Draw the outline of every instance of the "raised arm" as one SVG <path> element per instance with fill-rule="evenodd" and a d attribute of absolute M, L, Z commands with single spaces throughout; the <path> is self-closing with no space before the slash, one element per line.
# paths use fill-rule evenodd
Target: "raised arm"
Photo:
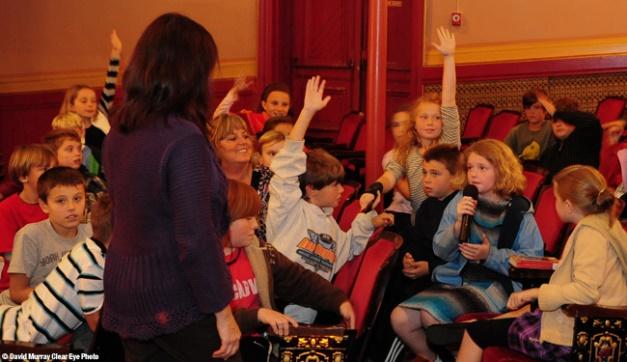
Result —
<path fill-rule="evenodd" d="M 548 97 L 545 93 L 541 92 L 537 92 L 538 103 L 539 102 L 540 102 L 548 113 L 552 116 L 553 116 L 556 111 L 556 108 L 554 104 Z"/>
<path fill-rule="evenodd" d="M 110 36 L 111 46 L 111 51 L 107 73 L 98 108 L 103 114 L 108 115 L 110 109 L 116 92 L 116 85 L 120 64 L 120 57 L 122 49 L 122 43 L 114 28 Z"/>
<path fill-rule="evenodd" d="M 232 106 L 239 98 L 239 93 L 247 89 L 252 85 L 253 81 L 247 81 L 245 75 L 241 75 L 236 78 L 232 87 L 216 108 L 213 114 L 213 118 L 226 113 L 230 112 Z"/>
<path fill-rule="evenodd" d="M 456 43 L 454 35 L 447 29 L 443 27 L 438 27 L 437 33 L 439 44 L 434 43 L 432 44 L 443 56 L 443 67 L 442 90 L 442 106 L 456 106 L 456 79 L 455 60 L 454 56 L 456 47 Z"/>
<path fill-rule="evenodd" d="M 332 98 L 329 96 L 323 97 L 326 80 L 321 80 L 320 76 L 314 76 L 307 81 L 303 108 L 292 130 L 288 136 L 288 139 L 298 141 L 303 140 L 306 132 L 313 117 L 316 113 L 327 105 Z"/>

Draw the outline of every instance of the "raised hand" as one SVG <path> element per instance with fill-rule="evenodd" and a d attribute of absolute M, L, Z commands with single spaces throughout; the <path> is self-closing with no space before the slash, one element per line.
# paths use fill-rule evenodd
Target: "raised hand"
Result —
<path fill-rule="evenodd" d="M 111 46 L 111 50 L 112 54 L 116 54 L 118 55 L 121 53 L 122 49 L 122 42 L 120 38 L 119 38 L 115 29 L 113 29 L 110 36 Z"/>
<path fill-rule="evenodd" d="M 245 75 L 240 75 L 235 79 L 233 87 L 230 89 L 238 93 L 249 88 L 253 83 L 253 81 L 247 81 Z"/>
<path fill-rule="evenodd" d="M 274 333 L 281 336 L 285 336 L 289 334 L 289 329 L 290 325 L 298 328 L 298 322 L 291 317 L 271 309 L 265 308 L 260 308 L 257 313 L 257 317 L 260 322 L 269 325 L 272 329 Z"/>
<path fill-rule="evenodd" d="M 304 101 L 303 111 L 316 112 L 324 108 L 328 104 L 332 97 L 328 96 L 323 98 L 324 90 L 326 82 L 325 80 L 321 80 L 320 76 L 314 76 L 307 81 L 305 94 Z"/>
<path fill-rule="evenodd" d="M 329 96 L 323 98 L 325 83 L 324 79 L 321 81 L 319 76 L 314 76 L 307 81 L 305 92 L 304 103 L 303 108 L 288 137 L 291 140 L 303 140 L 308 127 L 312 119 L 316 112 L 324 108 L 330 101 L 331 97 Z"/>
<path fill-rule="evenodd" d="M 438 27 L 436 31 L 438 36 L 439 44 L 433 43 L 431 44 L 444 56 L 454 55 L 456 47 L 455 37 L 449 30 L 444 27 Z"/>

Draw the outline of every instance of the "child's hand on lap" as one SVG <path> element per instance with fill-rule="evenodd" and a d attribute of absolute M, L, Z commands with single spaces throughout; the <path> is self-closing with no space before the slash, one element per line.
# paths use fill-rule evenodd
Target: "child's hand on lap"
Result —
<path fill-rule="evenodd" d="M 429 269 L 427 261 L 415 261 L 413 257 L 410 253 L 405 253 L 402 261 L 403 265 L 403 269 L 402 271 L 405 276 L 411 279 L 415 279 L 423 276 L 428 274 Z"/>

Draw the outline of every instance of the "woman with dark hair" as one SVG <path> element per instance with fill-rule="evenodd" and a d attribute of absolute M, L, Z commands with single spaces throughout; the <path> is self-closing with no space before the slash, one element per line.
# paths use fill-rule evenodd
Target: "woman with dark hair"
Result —
<path fill-rule="evenodd" d="M 223 256 L 220 241 L 230 225 L 226 207 L 226 180 L 207 140 L 205 124 L 209 95 L 209 77 L 217 59 L 217 50 L 213 38 L 201 25 L 184 16 L 170 13 L 160 16 L 149 25 L 140 38 L 123 77 L 124 101 L 113 117 L 113 127 L 105 142 L 104 157 L 113 204 L 113 232 L 104 279 L 106 293 L 102 326 L 122 336 L 127 361 L 172 360 L 198 360 L 227 359 L 238 352 L 240 332 L 229 307 L 232 296 L 231 280 Z"/>

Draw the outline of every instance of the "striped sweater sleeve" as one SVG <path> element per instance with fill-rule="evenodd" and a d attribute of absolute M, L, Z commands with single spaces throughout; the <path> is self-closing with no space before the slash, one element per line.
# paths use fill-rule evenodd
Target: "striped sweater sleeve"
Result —
<path fill-rule="evenodd" d="M 461 146 L 460 131 L 460 119 L 457 106 L 448 106 L 444 107 L 441 107 L 441 111 L 443 122 L 443 128 L 440 143 L 454 144 L 459 147 Z"/>
<path fill-rule="evenodd" d="M 98 110 L 108 117 L 109 111 L 113 102 L 116 91 L 116 84 L 119 70 L 120 66 L 120 58 L 110 58 L 105 81 L 104 87 L 102 91 L 98 107 Z"/>

